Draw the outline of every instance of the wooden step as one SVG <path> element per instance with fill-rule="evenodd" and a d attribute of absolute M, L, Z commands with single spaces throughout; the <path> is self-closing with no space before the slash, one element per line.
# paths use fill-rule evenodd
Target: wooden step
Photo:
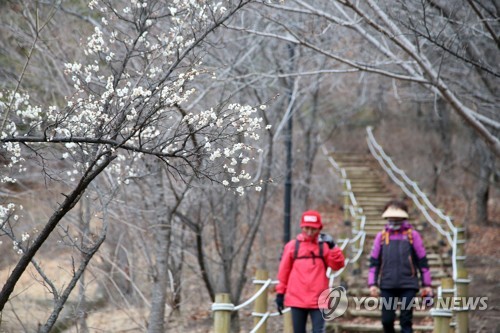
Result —
<path fill-rule="evenodd" d="M 451 267 L 451 260 L 449 259 L 445 259 L 441 260 L 428 260 L 428 264 L 430 268 L 437 267 L 435 268 L 446 267 Z M 369 262 L 367 259 L 365 262 L 365 266 L 368 267 L 370 263 Z"/>
<path fill-rule="evenodd" d="M 384 185 L 384 183 L 379 180 L 379 179 L 368 174 L 368 175 L 365 176 L 357 175 L 354 177 L 350 177 L 349 179 L 351 184 L 371 185 L 376 184 L 380 185 Z"/>
<path fill-rule="evenodd" d="M 356 296 L 360 297 L 365 296 L 367 297 L 370 296 L 370 291 L 368 287 L 354 288 L 354 287 L 348 289 L 348 294 L 351 296 Z M 433 279 L 431 283 L 431 286 L 434 288 L 441 286 L 441 282 L 442 281 Z"/>
<path fill-rule="evenodd" d="M 372 193 L 373 194 L 380 194 L 381 190 L 382 189 L 376 188 L 364 188 L 361 190 L 357 190 L 359 191 L 354 190 L 353 193 L 354 191 L 355 196 L 363 196 L 366 194 Z M 354 185 L 353 188 L 355 188 Z"/>
<path fill-rule="evenodd" d="M 431 276 L 433 280 L 437 280 L 446 277 L 450 277 L 450 274 L 442 270 L 441 268 L 437 267 L 430 267 L 431 275 Z M 365 286 L 367 282 L 366 283 L 368 276 L 368 269 L 366 269 L 362 271 L 361 276 L 362 277 L 361 284 L 363 286 Z"/>
<path fill-rule="evenodd" d="M 443 262 L 446 261 L 450 260 L 450 256 L 446 253 L 441 254 L 428 251 L 426 255 L 427 259 L 430 261 L 438 261 L 443 260 Z M 365 260 L 369 260 L 370 256 L 371 255 L 367 254 L 364 256 Z"/>
<path fill-rule="evenodd" d="M 360 154 L 354 154 L 350 152 L 340 152 L 336 151 L 329 154 L 332 158 L 340 160 L 364 160 L 364 161 L 374 159 L 368 154 L 364 155 Z"/>
<path fill-rule="evenodd" d="M 370 188 L 375 187 L 379 189 L 383 194 L 385 191 L 385 185 L 379 182 L 353 181 L 351 181 L 351 187 L 356 188 Z"/>
<path fill-rule="evenodd" d="M 364 211 L 369 212 L 376 212 L 381 215 L 384 205 L 386 204 L 386 200 L 382 201 L 383 200 L 377 201 L 372 201 L 368 199 L 363 200 L 356 197 L 360 207 L 362 207 Z"/>
<path fill-rule="evenodd" d="M 383 208 L 386 203 L 397 196 L 390 193 L 385 183 L 386 179 L 380 177 L 378 171 L 380 167 L 370 155 L 354 154 L 346 152 L 337 152 L 331 155 L 345 170 L 350 180 L 351 187 L 360 208 L 366 218 L 365 223 L 365 230 L 367 237 L 365 242 L 363 255 L 360 259 L 361 269 L 361 274 L 353 275 L 348 278 L 349 283 L 348 296 L 369 296 L 369 290 L 366 285 L 369 261 L 369 254 L 373 243 L 373 239 L 383 228 L 387 221 L 381 218 Z M 433 287 L 439 286 L 442 277 L 449 277 L 451 259 L 448 255 L 443 253 L 443 247 L 437 244 L 434 229 L 428 227 L 426 222 L 418 223 L 414 221 L 413 225 L 415 229 L 420 231 L 423 239 L 431 272 Z M 327 322 L 327 332 L 384 332 L 380 322 L 380 311 L 357 310 L 350 308 L 346 320 L 354 319 L 354 322 L 341 322 L 342 318 L 332 322 Z M 413 325 L 413 332 L 433 332 L 433 325 Z M 429 318 L 429 311 L 414 311 L 414 318 Z M 396 331 L 401 332 L 398 321 L 395 326 Z M 427 320 L 421 323 L 425 324 Z"/>
<path fill-rule="evenodd" d="M 347 174 L 349 179 L 379 179 L 380 176 L 370 167 L 365 165 L 350 165 L 352 166 L 346 165 L 342 165 L 340 166 L 344 169 Z"/>
<path fill-rule="evenodd" d="M 342 323 L 332 323 L 334 324 L 327 323 L 327 332 L 332 332 L 339 333 L 347 331 L 348 332 L 383 332 L 383 328 L 381 324 L 364 324 Z M 413 333 L 426 332 L 433 332 L 433 326 L 423 325 L 413 325 Z M 397 325 L 395 325 L 395 331 L 400 333 L 400 327 Z"/>
<path fill-rule="evenodd" d="M 381 311 L 377 310 L 365 310 L 347 309 L 348 313 L 352 316 L 357 317 L 361 317 L 380 318 L 381 316 Z M 413 316 L 416 318 L 425 318 L 430 316 L 430 312 L 428 311 L 413 311 Z M 399 310 L 396 310 L 396 318 L 399 318 L 400 312 Z"/>
<path fill-rule="evenodd" d="M 379 222 L 380 223 L 368 222 L 368 220 L 365 224 L 365 231 L 370 232 L 378 232 L 382 230 L 386 223 L 382 224 Z M 424 229 L 422 225 L 417 225 L 413 227 L 415 228 L 414 229 L 418 231 L 422 231 Z"/>
<path fill-rule="evenodd" d="M 391 197 L 384 193 L 365 193 L 367 194 L 359 195 L 357 197 L 360 201 L 364 201 L 364 200 L 372 202 L 378 202 L 383 203 L 387 202 L 392 199 Z"/>

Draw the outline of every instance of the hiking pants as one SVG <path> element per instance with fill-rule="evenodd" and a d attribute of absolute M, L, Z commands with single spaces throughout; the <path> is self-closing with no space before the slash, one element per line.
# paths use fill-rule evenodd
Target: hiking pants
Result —
<path fill-rule="evenodd" d="M 395 317 L 396 316 L 395 311 L 396 307 L 393 306 L 396 297 L 401 304 L 400 319 L 401 333 L 412 333 L 412 325 L 413 309 L 408 307 L 414 297 L 416 296 L 417 290 L 413 289 L 381 289 L 381 295 L 383 304 L 382 309 L 382 322 L 384 333 L 395 333 L 394 325 Z"/>
<path fill-rule="evenodd" d="M 313 333 L 325 333 L 325 321 L 323 317 L 320 309 L 311 309 L 291 307 L 292 318 L 293 326 L 293 333 L 306 333 L 306 324 L 308 315 L 310 315 L 312 323 Z"/>

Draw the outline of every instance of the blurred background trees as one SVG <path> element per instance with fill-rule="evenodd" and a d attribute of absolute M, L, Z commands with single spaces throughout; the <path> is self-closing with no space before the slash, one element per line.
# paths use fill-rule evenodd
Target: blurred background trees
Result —
<path fill-rule="evenodd" d="M 495 204 L 498 200 L 499 117 L 499 7 L 493 0 L 415 1 L 314 1 L 289 0 L 282 2 L 228 1 L 215 4 L 133 0 L 129 2 L 93 1 L 90 9 L 85 1 L 42 2 L 0 1 L 1 164 L 3 177 L 16 178 L 16 183 L 3 182 L 0 190 L 1 220 L 1 269 L 19 268 L 17 277 L 3 285 L 3 322 L 14 326 L 74 327 L 87 332 L 89 318 L 103 309 L 120 309 L 141 331 L 162 332 L 188 319 L 180 309 L 207 306 L 218 292 L 228 292 L 235 304 L 243 301 L 246 283 L 257 265 L 275 269 L 281 252 L 287 137 L 292 139 L 292 237 L 298 230 L 298 217 L 304 209 L 341 206 L 340 188 L 321 154 L 321 144 L 330 150 L 366 153 L 365 126 L 374 126 L 377 139 L 400 166 L 447 210 L 470 223 L 497 224 Z M 52 290 L 50 310 L 29 309 L 36 319 L 24 320 L 13 311 L 21 311 L 7 289 L 16 285 L 30 261 L 41 263 L 35 277 Z M 57 273 L 44 273 L 46 258 L 57 258 L 64 266 L 66 280 L 60 280 Z M 235 331 L 242 325 L 236 314 L 232 321 Z M 69 280 L 76 284 L 67 290 Z"/>

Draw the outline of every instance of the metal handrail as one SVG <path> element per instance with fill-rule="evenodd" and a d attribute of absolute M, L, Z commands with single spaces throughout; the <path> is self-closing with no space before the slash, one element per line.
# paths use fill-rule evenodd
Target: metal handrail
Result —
<path fill-rule="evenodd" d="M 328 151 L 323 144 L 321 147 L 323 153 L 335 170 L 340 176 L 342 181 L 346 186 L 346 190 L 342 194 L 349 198 L 350 204 L 343 210 L 348 210 L 352 218 L 357 219 L 361 219 L 360 228 L 355 232 L 356 236 L 351 239 L 345 239 L 341 247 L 343 251 L 348 243 L 355 243 L 361 238 L 359 247 L 353 258 L 346 258 L 343 269 L 333 272 L 329 269 L 327 270 L 327 274 L 330 280 L 329 283 L 329 287 L 333 287 L 333 282 L 335 278 L 343 273 L 350 263 L 354 263 L 358 261 L 363 251 L 366 237 L 366 233 L 364 229 L 366 220 L 366 216 L 358 213 L 362 213 L 362 209 L 358 207 L 358 203 L 352 189 L 351 182 L 347 175 L 347 173 L 344 168 L 340 167 L 333 157 L 329 155 Z"/>

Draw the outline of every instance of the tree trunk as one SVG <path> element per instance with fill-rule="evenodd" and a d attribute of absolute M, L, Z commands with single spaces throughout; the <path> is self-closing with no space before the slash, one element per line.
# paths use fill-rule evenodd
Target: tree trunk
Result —
<path fill-rule="evenodd" d="M 241 325 L 238 311 L 235 311 L 231 313 L 230 332 L 232 332 L 237 333 L 241 331 Z"/>
<path fill-rule="evenodd" d="M 88 333 L 89 329 L 87 323 L 87 307 L 85 280 L 85 273 L 83 273 L 79 281 L 79 294 L 78 298 L 77 319 L 77 325 L 80 333 Z M 80 227 L 82 231 L 81 244 L 82 247 L 88 246 L 88 241 L 90 222 L 90 206 L 88 197 L 84 196 L 81 201 L 80 208 Z M 82 260 L 84 260 L 84 253 L 81 254 Z"/>
<path fill-rule="evenodd" d="M 170 212 L 167 212 L 168 208 L 165 203 L 164 196 L 164 189 L 163 185 L 164 177 L 163 172 L 159 167 L 155 167 L 157 172 L 153 173 L 156 176 L 154 189 L 150 194 L 155 196 L 153 208 L 156 210 L 155 215 L 155 219 L 152 223 L 155 237 L 155 251 L 156 263 L 154 267 L 150 317 L 149 318 L 148 333 L 163 333 L 165 320 L 165 308 L 167 296 L 168 272 L 168 260 L 170 240 L 171 224 Z"/>
<path fill-rule="evenodd" d="M 451 116 L 448 106 L 445 100 L 438 95 L 436 98 L 435 111 L 438 118 L 437 122 L 438 124 L 438 129 L 441 141 L 441 145 L 438 154 L 441 155 L 434 158 L 437 162 L 433 164 L 434 174 L 431 192 L 435 199 L 437 197 L 439 189 L 439 183 L 441 175 L 446 171 L 453 162 L 453 158 L 451 144 L 451 133 L 452 129 L 450 116 Z"/>
<path fill-rule="evenodd" d="M 487 147 L 481 142 L 477 144 L 479 157 L 478 162 L 479 174 L 476 191 L 476 224 L 484 225 L 488 223 L 488 203 L 490 192 L 489 193 L 490 183 L 490 179 L 492 175 L 493 171 L 493 161 L 491 153 Z"/>

